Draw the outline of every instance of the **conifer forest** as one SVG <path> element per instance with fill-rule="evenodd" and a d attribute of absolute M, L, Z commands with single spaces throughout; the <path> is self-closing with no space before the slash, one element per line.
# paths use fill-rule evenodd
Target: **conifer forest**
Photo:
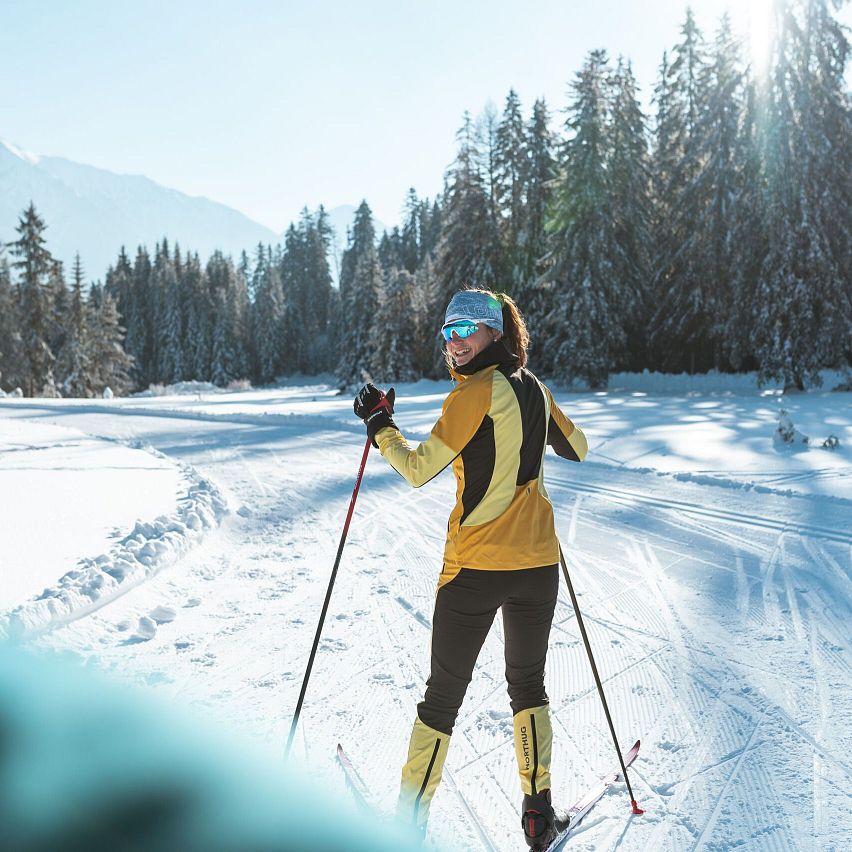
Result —
<path fill-rule="evenodd" d="M 852 98 L 845 81 L 850 42 L 833 15 L 833 0 L 788 0 L 776 6 L 776 36 L 767 69 L 749 69 L 741 46 L 726 17 L 712 34 L 702 33 L 688 12 L 677 42 L 661 57 L 649 114 L 644 113 L 629 59 L 593 49 L 567 86 L 567 103 L 525 106 L 511 89 L 501 107 L 463 116 L 441 194 L 429 200 L 409 190 L 399 226 L 378 235 L 367 200 L 359 204 L 334 285 L 331 225 L 322 206 L 291 225 L 280 244 L 249 247 L 237 258 L 218 253 L 202 259 L 173 234 L 153 247 L 117 247 L 115 263 L 104 273 L 85 269 L 79 258 L 69 272 L 46 249 L 46 223 L 33 205 L 21 212 L 16 237 L 0 248 L 0 389 L 29 396 L 93 397 L 108 389 L 118 394 L 181 381 L 266 384 L 286 375 L 334 373 L 341 388 L 368 378 L 385 383 L 446 376 L 439 331 L 448 298 L 464 285 L 512 294 L 526 316 L 531 336 L 530 367 L 543 377 L 599 389 L 614 371 L 757 372 L 758 380 L 801 389 L 819 384 L 820 370 L 852 368 Z"/>

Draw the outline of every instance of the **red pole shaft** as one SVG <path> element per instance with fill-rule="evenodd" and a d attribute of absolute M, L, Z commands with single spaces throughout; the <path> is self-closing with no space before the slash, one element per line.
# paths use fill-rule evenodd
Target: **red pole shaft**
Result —
<path fill-rule="evenodd" d="M 368 436 L 365 446 L 345 522 L 339 544 L 335 561 L 329 582 L 320 618 L 317 627 L 306 671 L 304 677 L 295 712 L 293 717 L 285 750 L 285 760 L 289 754 L 304 699 L 330 601 L 333 587 L 335 581 L 354 508 L 370 449 L 371 441 Z"/>

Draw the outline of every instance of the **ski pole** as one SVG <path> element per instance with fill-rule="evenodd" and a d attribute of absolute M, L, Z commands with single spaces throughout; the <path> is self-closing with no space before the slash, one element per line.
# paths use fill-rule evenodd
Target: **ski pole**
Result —
<path fill-rule="evenodd" d="M 622 772 L 630 797 L 633 814 L 640 815 L 645 811 L 640 809 L 635 799 L 624 762 L 598 671 L 570 576 L 567 567 L 560 543 L 559 548 L 561 566 L 566 580 L 570 596 L 585 647 L 607 720 Z"/>
<path fill-rule="evenodd" d="M 368 436 L 364 449 L 358 473 L 338 548 L 337 553 L 312 647 L 296 708 L 292 721 L 285 750 L 285 761 L 288 757 L 300 714 L 313 664 L 320 638 L 342 554 L 351 518 L 371 445 L 371 440 Z"/>

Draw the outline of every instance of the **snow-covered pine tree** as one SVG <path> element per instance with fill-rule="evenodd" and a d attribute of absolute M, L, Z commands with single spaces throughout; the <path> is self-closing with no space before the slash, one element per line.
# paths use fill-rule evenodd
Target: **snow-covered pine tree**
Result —
<path fill-rule="evenodd" d="M 458 134 L 459 148 L 456 159 L 447 176 L 447 185 L 442 213 L 442 230 L 437 252 L 437 272 L 443 284 L 442 302 L 448 301 L 452 294 L 465 285 L 494 289 L 499 284 L 500 243 L 491 211 L 490 190 L 480 160 L 470 115 L 466 112 L 463 125 Z"/>
<path fill-rule="evenodd" d="M 534 104 L 531 117 L 527 123 L 525 138 L 526 151 L 525 158 L 527 165 L 525 195 L 524 233 L 520 241 L 523 245 L 525 253 L 523 278 L 525 286 L 536 279 L 540 270 L 539 266 L 547 250 L 547 237 L 545 229 L 546 213 L 550 203 L 552 183 L 557 173 L 554 138 L 549 126 L 549 117 L 546 102 L 539 98 Z"/>
<path fill-rule="evenodd" d="M 115 395 L 126 394 L 130 386 L 129 370 L 132 364 L 132 358 L 123 350 L 124 329 L 121 325 L 116 304 L 110 293 L 104 292 L 97 302 L 89 304 L 87 313 L 89 320 L 88 330 L 90 363 L 93 389 L 96 395 L 102 395 L 106 388 L 110 388 Z"/>
<path fill-rule="evenodd" d="M 384 384 L 402 381 L 414 381 L 417 377 L 414 364 L 414 348 L 412 305 L 412 293 L 415 283 L 415 276 L 406 269 L 397 267 L 384 272 L 379 292 L 378 307 L 374 327 L 374 349 L 371 362 L 371 372 L 375 379 Z"/>
<path fill-rule="evenodd" d="M 46 292 L 49 308 L 48 336 L 47 340 L 52 353 L 57 354 L 63 346 L 66 338 L 66 329 L 69 300 L 69 293 L 64 272 L 64 266 L 61 261 L 54 259 L 47 279 Z"/>
<path fill-rule="evenodd" d="M 646 358 L 651 268 L 650 252 L 652 223 L 651 216 L 651 171 L 645 119 L 637 99 L 637 87 L 630 63 L 620 57 L 611 82 L 612 100 L 608 171 L 615 250 L 612 261 L 614 275 L 619 282 L 620 303 L 615 307 L 622 315 L 628 342 L 628 360 L 618 366 L 641 371 Z"/>
<path fill-rule="evenodd" d="M 402 267 L 401 246 L 401 236 L 399 228 L 396 226 L 389 231 L 384 231 L 379 241 L 377 249 L 380 264 L 384 270 L 396 269 Z"/>
<path fill-rule="evenodd" d="M 305 350 L 306 359 L 301 368 L 303 372 L 310 373 L 331 370 L 338 360 L 330 345 L 329 324 L 333 286 L 329 258 L 331 250 L 332 230 L 328 215 L 321 204 L 314 216 L 307 217 L 304 224 L 303 242 L 304 246 L 303 285 L 300 289 L 300 299 L 301 311 L 308 330 L 308 338 Z"/>
<path fill-rule="evenodd" d="M 152 286 L 156 291 L 159 310 L 154 328 L 155 332 L 156 371 L 157 381 L 168 384 L 182 381 L 184 377 L 184 357 L 183 353 L 184 321 L 180 288 L 180 272 L 182 265 L 179 247 L 175 246 L 174 257 L 169 251 L 168 242 L 165 238 L 155 258 L 152 280 Z"/>
<path fill-rule="evenodd" d="M 291 223 L 285 235 L 284 250 L 280 260 L 280 271 L 283 298 L 280 333 L 286 355 L 282 372 L 287 375 L 310 369 L 308 362 L 307 350 L 312 334 L 313 319 L 310 315 L 306 261 L 306 232 L 310 218 L 307 209 L 303 209 L 300 224 L 298 229 Z"/>
<path fill-rule="evenodd" d="M 422 201 L 419 217 L 420 223 L 420 256 L 419 263 L 422 263 L 426 256 L 435 254 L 439 243 L 443 226 L 443 198 L 439 195 L 431 204 L 427 198 Z"/>
<path fill-rule="evenodd" d="M 284 297 L 279 266 L 274 261 L 272 249 L 259 244 L 256 251 L 254 268 L 252 278 L 255 300 L 253 306 L 253 328 L 255 349 L 257 357 L 255 368 L 256 381 L 260 383 L 272 383 L 283 371 L 287 344 L 281 336 Z"/>
<path fill-rule="evenodd" d="M 53 259 L 45 244 L 44 232 L 47 227 L 32 204 L 21 214 L 17 227 L 18 239 L 7 245 L 14 260 L 12 265 L 18 272 L 17 286 L 21 337 L 20 385 L 25 396 L 55 395 L 53 375 L 54 354 L 51 350 L 48 341 L 50 314 L 50 305 L 46 290 L 48 277 L 52 269 Z"/>
<path fill-rule="evenodd" d="M 131 290 L 127 311 L 124 315 L 127 330 L 125 342 L 125 351 L 134 359 L 131 369 L 131 377 L 134 388 L 147 388 L 154 379 L 154 365 L 153 344 L 155 305 L 151 284 L 152 274 L 152 262 L 145 246 L 139 246 L 134 260 Z M 120 260 L 117 269 L 122 265 Z"/>
<path fill-rule="evenodd" d="M 93 324 L 88 314 L 88 308 L 84 291 L 84 272 L 79 254 L 77 253 L 72 271 L 72 284 L 69 307 L 66 317 L 66 334 L 64 343 L 57 355 L 56 372 L 58 384 L 64 396 L 78 398 L 91 398 L 95 392 L 96 377 L 93 371 L 91 358 L 93 349 L 90 333 Z"/>
<path fill-rule="evenodd" d="M 412 337 L 412 353 L 417 377 L 435 375 L 435 358 L 436 340 L 440 344 L 440 330 L 443 320 L 443 313 L 435 308 L 439 303 L 442 290 L 441 283 L 436 273 L 434 253 L 426 254 L 415 274 L 415 279 L 411 297 L 411 306 L 410 333 Z M 445 368 L 441 378 L 446 376 Z"/>
<path fill-rule="evenodd" d="M 753 337 L 760 381 L 781 380 L 788 389 L 821 384 L 819 369 L 849 364 L 852 334 L 852 223 L 852 113 L 844 76 L 849 47 L 843 28 L 832 16 L 827 0 L 784 0 L 776 5 L 776 37 L 767 98 L 767 119 L 764 146 L 768 247 L 756 293 Z"/>
<path fill-rule="evenodd" d="M 22 370 L 22 349 L 21 326 L 17 293 L 13 287 L 10 267 L 5 252 L 4 244 L 0 242 L 0 389 L 4 388 L 9 391 L 20 385 L 20 377 Z"/>
<path fill-rule="evenodd" d="M 502 252 L 500 279 L 502 289 L 514 295 L 518 294 L 526 282 L 526 227 L 528 170 L 530 165 L 527 148 L 526 129 L 522 115 L 520 98 L 512 88 L 507 97 L 502 115 L 496 130 L 495 151 L 494 197 Z"/>
<path fill-rule="evenodd" d="M 654 164 L 657 175 L 655 256 L 653 260 L 655 311 L 651 319 L 651 343 L 660 368 L 672 370 L 708 369 L 712 364 L 713 350 L 708 341 L 707 329 L 714 320 L 711 313 L 715 308 L 704 272 L 698 264 L 702 213 L 697 184 L 706 150 L 701 138 L 702 119 L 707 103 L 708 70 L 703 37 L 695 21 L 692 10 L 688 8 L 685 22 L 681 30 L 682 39 L 673 50 L 671 64 L 665 56 L 660 80 L 656 89 L 657 111 L 656 144 Z"/>
<path fill-rule="evenodd" d="M 378 306 L 378 295 L 381 284 L 381 267 L 375 243 L 375 233 L 371 211 L 366 201 L 362 201 L 356 211 L 347 248 L 342 258 L 340 281 L 341 312 L 339 321 L 341 325 L 340 358 L 336 372 L 341 388 L 361 384 L 372 363 L 372 356 L 375 346 L 374 334 L 383 332 L 375 329 L 374 324 Z"/>
<path fill-rule="evenodd" d="M 541 331 L 545 339 L 538 349 L 538 361 L 550 372 L 564 378 L 582 378 L 592 387 L 605 387 L 611 368 L 624 359 L 626 347 L 625 319 L 621 309 L 627 300 L 613 262 L 618 253 L 612 216 L 611 188 L 607 170 L 610 148 L 609 68 L 605 50 L 590 51 L 572 86 L 575 96 L 566 120 L 567 139 L 563 145 L 560 158 L 560 172 L 554 188 L 548 266 L 541 279 L 542 286 L 552 288 L 552 309 L 544 320 Z"/>
<path fill-rule="evenodd" d="M 409 188 L 404 208 L 404 220 L 400 235 L 398 251 L 398 265 L 400 265 L 410 273 L 414 274 L 422 259 L 421 217 L 422 213 L 422 206 L 413 187 Z"/>
<path fill-rule="evenodd" d="M 256 377 L 255 365 L 259 363 L 253 334 L 254 322 L 253 303 L 254 299 L 253 290 L 252 262 L 247 252 L 243 250 L 236 268 L 237 278 L 237 293 L 243 294 L 245 308 L 241 318 L 242 328 L 241 340 L 246 360 L 247 370 L 242 374 L 247 377 Z"/>
<path fill-rule="evenodd" d="M 493 211 L 489 173 L 491 156 L 480 154 L 471 116 L 466 111 L 462 127 L 457 135 L 459 146 L 457 156 L 446 177 L 446 185 L 441 212 L 441 236 L 436 251 L 435 272 L 440 283 L 437 301 L 432 307 L 436 315 L 443 310 L 453 293 L 466 286 L 500 290 L 500 268 L 502 251 Z M 438 339 L 434 344 L 432 377 L 446 375 L 441 344 Z"/>
<path fill-rule="evenodd" d="M 548 247 L 546 223 L 552 195 L 552 187 L 557 174 L 554 136 L 549 126 L 549 116 L 545 100 L 538 98 L 533 107 L 532 114 L 526 125 L 526 146 L 527 176 L 525 192 L 525 231 L 519 238 L 519 243 L 523 245 L 523 285 L 519 294 L 521 307 L 531 327 L 543 327 L 543 321 L 552 308 L 552 290 L 540 280 Z M 544 369 L 544 363 L 538 354 L 545 343 L 541 335 L 532 335 L 529 350 L 529 359 L 536 369 Z"/>
<path fill-rule="evenodd" d="M 730 304 L 726 313 L 723 335 L 723 349 L 725 360 L 736 370 L 757 370 L 757 362 L 754 355 L 753 322 L 756 307 L 755 302 L 762 265 L 768 252 L 766 223 L 764 174 L 762 168 L 759 129 L 763 123 L 758 114 L 758 97 L 756 80 L 745 77 L 744 82 L 744 101 L 740 126 L 736 141 L 737 149 L 734 159 L 740 168 L 737 185 L 737 194 L 732 206 L 731 249 Z"/>
<path fill-rule="evenodd" d="M 104 288 L 114 299 L 118 309 L 121 325 L 127 329 L 124 342 L 125 351 L 133 357 L 131 379 L 133 387 L 145 387 L 148 383 L 145 374 L 148 368 L 145 351 L 152 324 L 151 318 L 148 314 L 148 291 L 150 271 L 150 262 L 144 248 L 140 246 L 137 254 L 138 274 L 145 279 L 137 283 L 136 275 L 128 257 L 124 246 L 122 246 L 115 266 L 107 271 Z"/>
<path fill-rule="evenodd" d="M 211 304 L 213 321 L 211 348 L 211 363 L 209 380 L 220 387 L 225 387 L 234 380 L 246 377 L 247 369 L 244 356 L 240 351 L 243 344 L 239 301 L 237 297 L 238 277 L 230 258 L 225 257 L 221 251 L 215 251 L 208 260 L 205 270 L 205 275 Z"/>
<path fill-rule="evenodd" d="M 214 321 L 212 299 L 209 285 L 197 253 L 188 254 L 182 268 L 180 284 L 186 316 L 185 320 L 184 359 L 184 376 L 186 380 L 210 381 L 212 358 L 212 338 Z"/>

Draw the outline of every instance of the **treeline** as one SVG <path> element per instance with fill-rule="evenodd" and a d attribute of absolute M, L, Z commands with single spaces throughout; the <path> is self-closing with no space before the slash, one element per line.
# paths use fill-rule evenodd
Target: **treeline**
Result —
<path fill-rule="evenodd" d="M 124 393 L 132 386 L 127 372 L 132 360 L 121 347 L 124 334 L 114 299 L 98 285 L 85 286 L 82 265 L 78 255 L 72 271 L 72 284 L 68 287 L 61 263 L 54 259 L 46 248 L 44 237 L 45 224 L 32 205 L 21 215 L 17 230 L 19 239 L 7 245 L 12 261 L 0 250 L 0 387 L 12 391 L 19 388 L 25 396 L 56 396 L 89 397 L 103 394 L 107 389 L 118 394 Z M 16 285 L 12 280 L 12 270 L 18 271 Z"/>
<path fill-rule="evenodd" d="M 547 104 L 539 99 L 526 116 L 516 92 L 510 91 L 500 112 L 490 107 L 475 121 L 466 113 L 441 195 L 430 202 L 409 191 L 401 225 L 377 239 L 369 206 L 362 202 L 348 235 L 336 290 L 328 266 L 330 231 L 323 208 L 290 227 L 281 246 L 262 246 L 235 262 L 216 253 L 206 262 L 160 243 L 151 257 L 140 247 L 132 263 L 123 251 L 92 298 L 100 305 L 115 301 L 124 325 L 133 386 L 206 378 L 222 386 L 240 378 L 263 384 L 287 374 L 335 370 L 341 386 L 360 383 L 367 375 L 384 382 L 445 375 L 438 332 L 449 295 L 462 286 L 480 286 L 512 293 L 526 313 L 532 334 L 531 367 L 546 376 L 604 387 L 611 371 L 757 371 L 761 382 L 776 380 L 799 388 L 818 383 L 820 369 L 852 365 L 852 106 L 843 80 L 850 47 L 828 0 L 788 0 L 775 6 L 775 38 L 768 68 L 758 73 L 748 69 L 726 16 L 709 43 L 688 12 L 678 42 L 662 59 L 654 92 L 652 118 L 643 115 L 630 63 L 592 50 L 574 79 L 562 128 L 553 130 Z M 9 328 L 29 340 L 26 357 L 39 364 L 54 347 L 23 314 L 33 309 L 32 278 L 12 289 L 8 265 L 0 259 L 0 297 L 15 302 L 18 319 L 0 326 L 0 383 L 26 371 L 9 369 Z M 39 286 L 49 294 L 62 274 L 42 268 Z M 37 372 L 22 388 L 38 393 L 46 374 Z M 56 384 L 65 393 L 76 387 L 60 376 Z"/>
<path fill-rule="evenodd" d="M 655 90 L 653 123 L 643 115 L 629 61 L 610 62 L 603 50 L 592 51 L 577 74 L 561 135 L 550 133 L 546 104 L 539 100 L 525 122 L 516 93 L 510 91 L 500 116 L 488 109 L 476 124 L 466 115 L 439 208 L 440 235 L 414 267 L 404 254 L 402 234 L 395 233 L 381 243 L 377 267 L 364 224 L 357 225 L 349 248 L 351 276 L 341 280 L 341 298 L 354 322 L 346 324 L 341 378 L 351 381 L 365 362 L 388 380 L 412 375 L 439 375 L 440 354 L 423 352 L 423 337 L 433 342 L 448 295 L 465 283 L 507 291 L 517 297 L 529 320 L 532 336 L 531 366 L 545 375 L 604 387 L 611 371 L 758 371 L 759 381 L 779 380 L 788 388 L 818 384 L 820 369 L 852 365 L 852 110 L 843 79 L 850 45 L 825 0 L 790 0 L 776 5 L 776 36 L 768 69 L 759 75 L 748 71 L 726 16 L 708 44 L 688 11 L 679 43 L 663 57 Z M 393 360 L 374 349 L 394 345 Z"/>
<path fill-rule="evenodd" d="M 284 375 L 323 372 L 334 368 L 336 345 L 334 337 L 337 291 L 333 288 L 328 259 L 332 232 L 322 206 L 315 216 L 305 211 L 298 225 L 291 225 L 281 246 L 258 245 L 251 259 L 244 252 L 237 263 L 216 251 L 203 266 L 197 254 L 182 255 L 178 245 L 171 251 L 166 240 L 157 246 L 152 259 L 144 247 L 140 247 L 132 264 L 122 250 L 116 265 L 107 272 L 105 291 L 115 297 L 127 331 L 125 348 L 135 361 L 130 373 L 137 387 L 191 380 L 210 381 L 222 387 L 238 379 L 267 384 Z"/>

